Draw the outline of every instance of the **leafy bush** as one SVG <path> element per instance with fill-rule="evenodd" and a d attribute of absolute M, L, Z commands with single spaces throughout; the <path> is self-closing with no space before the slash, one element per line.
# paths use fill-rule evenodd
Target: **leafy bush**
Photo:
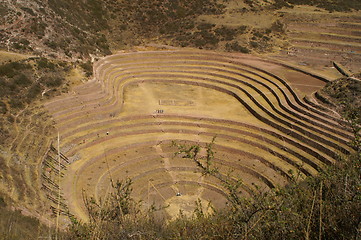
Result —
<path fill-rule="evenodd" d="M 0 76 L 7 76 L 5 77 L 11 78 L 15 76 L 19 70 L 24 70 L 31 69 L 31 65 L 26 63 L 18 62 L 10 62 L 2 65 L 0 65 Z"/>
<path fill-rule="evenodd" d="M 321 91 L 329 96 L 330 100 L 338 106 L 338 111 L 342 114 L 350 115 L 348 113 L 350 112 L 354 114 L 361 113 L 361 82 L 350 78 L 340 78 L 340 79 L 327 83 L 325 87 Z M 358 119 L 358 124 L 361 124 L 361 118 L 360 114 L 355 116 L 350 116 L 345 118 L 350 118 L 350 117 Z"/>
<path fill-rule="evenodd" d="M 14 80 L 14 84 L 20 86 L 29 86 L 31 84 L 31 80 L 25 75 L 24 74 L 20 74 L 16 76 Z"/>
<path fill-rule="evenodd" d="M 28 104 L 29 103 L 33 100 L 40 95 L 42 89 L 40 85 L 37 83 L 34 84 L 30 87 L 26 96 L 27 100 Z"/>
<path fill-rule="evenodd" d="M 263 37 L 263 33 L 259 31 L 255 31 L 253 34 L 254 36 L 258 38 L 262 38 Z"/>
<path fill-rule="evenodd" d="M 92 76 L 93 72 L 93 66 L 91 62 L 89 61 L 81 63 L 80 64 L 80 65 L 83 69 L 85 72 L 87 77 L 88 77 Z"/>
<path fill-rule="evenodd" d="M 274 7 L 276 8 L 289 7 L 293 6 L 290 4 L 299 5 L 308 5 L 320 7 L 332 12 L 333 11 L 349 11 L 353 9 L 357 10 L 361 10 L 361 2 L 357 0 L 275 0 Z"/>
<path fill-rule="evenodd" d="M 239 45 L 240 44 L 236 41 L 235 41 L 231 43 L 227 43 L 226 46 L 226 50 L 228 51 L 232 51 L 244 53 L 250 53 L 250 50 L 246 47 Z"/>
<path fill-rule="evenodd" d="M 12 108 L 16 109 L 20 109 L 24 107 L 24 102 L 23 104 L 22 100 L 13 98 L 11 99 L 10 99 L 9 103 L 11 107 Z"/>
<path fill-rule="evenodd" d="M 0 197 L 0 208 L 6 207 L 7 205 L 3 197 L 1 195 Z"/>
<path fill-rule="evenodd" d="M 13 48 L 18 50 L 23 49 L 24 49 L 23 45 L 18 44 L 20 43 L 14 42 L 12 45 Z"/>
<path fill-rule="evenodd" d="M 238 30 L 233 28 L 229 28 L 224 26 L 221 27 L 216 29 L 215 32 L 216 34 L 220 36 L 222 41 L 229 41 L 233 40 L 238 32 Z"/>
<path fill-rule="evenodd" d="M 112 192 L 110 195 L 106 196 L 98 202 L 93 198 L 89 197 L 84 198 L 89 217 L 89 223 L 84 223 L 80 222 L 75 218 L 71 218 L 72 224 L 69 229 L 67 238 L 70 239 L 126 239 L 150 239 L 159 234 L 155 232 L 156 228 L 161 230 L 160 226 L 156 223 L 155 219 L 151 216 L 151 212 L 141 210 L 139 203 L 132 199 L 130 195 L 132 191 L 131 184 L 131 180 L 128 179 L 122 182 L 112 182 Z"/>
<path fill-rule="evenodd" d="M 60 78 L 62 77 L 54 76 L 45 76 L 40 79 L 40 82 L 44 84 L 48 87 L 51 88 L 58 87 L 63 83 L 64 79 Z"/>
<path fill-rule="evenodd" d="M 194 36 L 196 40 L 194 42 L 196 47 L 205 47 L 208 45 L 216 45 L 219 41 L 219 40 L 216 35 L 211 32 L 204 30 L 202 30 L 202 31 L 194 33 Z"/>
<path fill-rule="evenodd" d="M 284 33 L 285 31 L 285 27 L 283 23 L 278 20 L 276 21 L 275 21 L 272 25 L 270 29 L 273 32 L 280 33 Z"/>
<path fill-rule="evenodd" d="M 46 45 L 51 48 L 55 50 L 58 48 L 58 44 L 54 41 L 50 41 L 48 40 L 44 42 L 45 44 Z"/>
<path fill-rule="evenodd" d="M 2 103 L 0 107 L 0 112 L 11 111 L 18 111 L 37 99 L 37 98 L 45 88 L 52 88 L 56 94 L 58 88 L 63 84 L 65 73 L 71 69 L 69 64 L 65 62 L 54 63 L 45 58 L 30 58 L 30 59 L 14 62 L 10 62 L 0 65 L 0 85 L 1 89 L 0 94 L 0 102 L 8 102 L 10 107 L 9 109 L 4 108 Z M 35 72 L 34 64 L 40 69 Z"/>
<path fill-rule="evenodd" d="M 22 10 L 28 13 L 33 16 L 37 16 L 36 15 L 33 11 L 32 9 L 25 7 L 21 7 L 21 11 Z"/>
<path fill-rule="evenodd" d="M 23 38 L 24 39 L 20 39 L 19 42 L 20 43 L 25 46 L 28 46 L 30 43 L 28 40 Z"/>
<path fill-rule="evenodd" d="M 37 62 L 38 67 L 42 69 L 47 69 L 45 68 L 52 70 L 54 70 L 55 66 L 55 64 L 54 64 L 47 59 L 45 58 L 40 58 Z"/>
<path fill-rule="evenodd" d="M 45 35 L 45 31 L 47 27 L 47 24 L 43 22 L 41 18 L 36 18 L 31 21 L 29 31 L 35 34 L 40 39 Z"/>
<path fill-rule="evenodd" d="M 0 101 L 0 114 L 6 114 L 8 110 L 7 109 L 6 104 L 2 101 Z"/>
<path fill-rule="evenodd" d="M 253 48 L 258 48 L 259 46 L 258 42 L 254 41 L 250 41 L 250 46 Z"/>

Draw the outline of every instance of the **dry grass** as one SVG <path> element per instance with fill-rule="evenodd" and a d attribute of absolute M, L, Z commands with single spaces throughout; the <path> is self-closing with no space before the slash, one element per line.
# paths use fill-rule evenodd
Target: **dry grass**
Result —
<path fill-rule="evenodd" d="M 325 166 L 317 160 L 315 150 L 324 157 L 324 161 L 334 161 L 331 156 L 322 146 L 302 143 L 303 150 L 299 149 L 282 130 L 289 122 L 293 122 L 292 141 L 309 140 L 298 134 L 304 131 L 311 135 L 310 139 L 318 139 L 317 134 L 321 133 L 326 144 L 339 140 L 330 138 L 320 124 L 317 128 L 307 129 L 313 120 L 307 119 L 297 120 L 297 108 L 293 107 L 295 116 L 283 113 L 286 109 L 277 105 L 281 104 L 288 108 L 286 98 L 293 102 L 290 89 L 272 73 L 286 79 L 290 85 L 305 93 L 311 93 L 309 87 L 298 87 L 322 82 L 299 71 L 256 58 L 233 55 L 229 56 L 210 52 L 174 51 L 157 52 L 157 51 L 118 54 L 98 62 L 96 66 L 96 78 L 104 82 L 89 82 L 74 89 L 72 93 L 48 103 L 47 108 L 52 111 L 61 133 L 61 147 L 72 163 L 68 166 L 61 187 L 70 211 L 82 219 L 87 219 L 86 210 L 82 201 L 82 188 L 89 195 L 100 201 L 101 197 L 108 192 L 109 176 L 117 180 L 129 177 L 134 178 L 134 197 L 143 201 L 148 207 L 153 200 L 157 206 L 175 202 L 162 216 L 174 217 L 181 206 L 175 196 L 178 191 L 182 192 L 182 200 L 189 199 L 183 205 L 186 214 L 190 214 L 195 206 L 192 201 L 198 197 L 207 202 L 211 201 L 218 208 L 225 206 L 224 190 L 221 184 L 209 178 L 202 178 L 191 163 L 179 162 L 171 157 L 173 150 L 167 145 L 172 140 L 206 143 L 217 135 L 216 147 L 222 154 L 216 164 L 224 175 L 233 170 L 232 177 L 243 179 L 245 186 L 242 190 L 245 196 L 251 196 L 256 189 L 268 189 L 273 186 L 286 184 L 294 176 L 302 180 L 306 175 L 317 174 L 317 168 L 309 166 L 299 156 L 306 156 L 320 167 Z M 160 106 L 160 100 L 191 101 L 189 105 L 166 104 Z M 265 119 L 272 117 L 276 125 L 270 125 Z M 246 106 L 259 112 L 255 114 L 248 110 Z M 274 131 L 265 135 L 265 129 Z M 241 156 L 238 160 L 234 159 L 236 155 Z M 275 137 L 276 132 L 283 137 Z M 293 151 L 288 152 L 286 145 Z M 312 119 L 315 113 L 309 113 Z M 266 111 L 275 112 L 270 115 Z"/>

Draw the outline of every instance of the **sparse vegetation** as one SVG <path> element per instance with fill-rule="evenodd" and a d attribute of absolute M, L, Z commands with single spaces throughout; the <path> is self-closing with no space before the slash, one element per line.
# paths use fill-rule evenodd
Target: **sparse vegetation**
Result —
<path fill-rule="evenodd" d="M 349 11 L 353 9 L 360 10 L 361 8 L 361 4 L 359 1 L 355 0 L 303 0 L 276 0 L 275 2 L 275 6 L 280 7 L 290 7 L 293 5 L 308 5 L 315 6 L 326 9 L 326 10 L 331 11 Z"/>
<path fill-rule="evenodd" d="M 221 179 L 228 191 L 228 198 L 231 204 L 229 208 L 220 210 L 210 214 L 203 211 L 202 202 L 198 202 L 192 218 L 187 218 L 180 213 L 178 218 L 168 223 L 154 221 L 151 212 L 145 215 L 130 197 L 131 190 L 129 181 L 113 185 L 114 192 L 102 202 L 98 203 L 93 199 L 86 200 L 86 204 L 90 217 L 90 223 L 81 223 L 74 219 L 69 231 L 69 239 L 210 239 L 341 239 L 357 239 L 361 234 L 361 179 L 361 156 L 359 152 L 345 159 L 340 159 L 338 163 L 321 172 L 319 176 L 309 178 L 299 183 L 297 179 L 285 188 L 276 188 L 268 192 L 258 192 L 253 199 L 248 199 L 239 195 L 239 189 L 243 182 L 222 178 L 217 169 L 212 166 L 213 157 L 212 142 L 205 147 L 206 156 L 202 157 L 199 154 L 202 148 L 198 145 L 188 146 L 176 144 L 180 150 L 176 153 L 194 162 L 204 173 Z"/>
<path fill-rule="evenodd" d="M 93 73 L 93 67 L 91 62 L 90 61 L 86 62 L 80 63 L 80 65 L 83 69 L 86 75 L 86 77 L 90 77 Z"/>
<path fill-rule="evenodd" d="M 157 38 L 160 43 L 172 42 L 173 45 L 212 49 L 222 49 L 227 44 L 231 44 L 239 36 L 243 34 L 239 29 L 223 25 L 204 22 L 199 22 L 197 18 L 203 15 L 221 15 L 225 13 L 226 6 L 229 1 L 219 1 L 215 0 L 209 1 L 200 0 L 192 1 L 187 0 L 179 1 L 160 1 L 156 0 L 146 1 L 110 1 L 88 0 L 81 3 L 73 0 L 69 1 L 56 1 L 52 0 L 45 3 L 38 3 L 40 8 L 36 9 L 25 6 L 21 6 L 18 12 L 19 16 L 24 16 L 29 25 L 20 32 L 26 33 L 14 37 L 6 35 L 1 42 L 5 47 L 6 38 L 11 39 L 11 47 L 18 51 L 36 51 L 34 47 L 39 46 L 40 42 L 50 50 L 54 51 L 53 54 L 62 52 L 66 57 L 89 59 L 89 54 L 110 54 L 110 49 L 141 44 Z M 358 0 L 334 1 L 309 0 L 305 1 L 293 0 L 277 0 L 273 2 L 251 1 L 243 1 L 249 6 L 237 11 L 242 12 L 271 10 L 283 8 L 290 8 L 296 5 L 310 5 L 319 7 L 331 11 L 349 11 L 353 9 L 360 10 L 361 6 Z M 252 50 L 262 52 L 271 50 L 275 42 L 258 42 L 257 48 L 253 40 Z M 274 35 L 270 38 L 279 38 L 284 32 L 284 26 L 280 21 L 276 21 L 271 28 Z M 2 5 L 2 13 L 12 19 L 16 13 L 6 9 L 6 5 Z M 55 15 L 61 16 L 60 21 L 56 20 Z M 265 43 L 268 47 L 259 47 Z M 67 40 L 60 40 L 66 35 Z M 218 44 L 224 40 L 225 44 Z M 41 18 L 44 14 L 47 18 Z M 31 35 L 30 39 L 25 35 Z M 27 39 L 25 43 L 22 39 Z"/>
<path fill-rule="evenodd" d="M 110 49 L 126 48 L 148 42 L 246 53 L 255 52 L 259 53 L 270 52 L 276 46 L 284 46 L 274 41 L 282 41 L 287 34 L 285 22 L 278 19 L 264 27 L 249 26 L 247 22 L 238 25 L 215 23 L 199 17 L 225 14 L 228 1 L 206 0 L 163 1 L 155 0 L 125 0 L 111 1 L 90 0 L 80 1 L 49 0 L 43 2 L 34 0 L 34 5 L 18 3 L 17 9 L 9 9 L 5 3 L 0 3 L 0 23 L 5 27 L 0 32 L 0 48 L 25 53 L 32 53 L 45 57 L 10 61 L 4 60 L 0 64 L 0 177 L 4 191 L 11 191 L 17 203 L 38 204 L 40 187 L 28 183 L 38 183 L 38 166 L 50 137 L 53 133 L 53 126 L 49 116 L 35 104 L 39 99 L 51 97 L 68 90 L 68 83 L 65 79 L 71 68 L 76 65 L 82 68 L 87 78 L 91 77 L 93 70 L 89 55 L 110 55 Z M 245 184 L 239 179 L 225 178 L 213 164 L 213 145 L 179 145 L 180 155 L 188 159 L 203 172 L 203 176 L 211 176 L 220 180 L 227 191 L 229 207 L 208 212 L 204 210 L 204 204 L 200 199 L 194 203 L 197 207 L 191 216 L 183 215 L 181 211 L 177 219 L 170 221 L 158 218 L 156 206 L 145 209 L 131 197 L 131 180 L 110 183 L 114 192 L 97 200 L 91 197 L 84 198 L 90 221 L 85 223 L 71 216 L 72 223 L 68 231 L 57 235 L 58 239 L 257 239 L 361 239 L 361 198 L 360 111 L 360 82 L 350 78 L 344 78 L 327 84 L 323 92 L 331 107 L 336 106 L 355 136 L 351 145 L 356 151 L 349 156 L 336 158 L 336 163 L 321 171 L 319 175 L 298 182 L 299 172 L 289 171 L 284 174 L 291 178 L 291 183 L 284 188 L 275 186 L 269 192 L 257 187 L 252 199 L 240 195 L 240 188 Z M 0 195 L 0 239 L 33 239 L 52 236 L 53 230 L 42 226 L 37 219 L 22 216 L 20 211 L 11 211 L 12 203 Z M 245 6 L 236 13 L 246 13 L 287 8 L 306 4 L 325 9 L 330 12 L 341 11 L 361 10 L 361 3 L 357 0 L 332 1 L 310 0 L 304 1 L 296 0 L 252 1 L 244 0 Z M 206 150 L 206 158 L 199 158 L 199 150 Z M 345 49 L 346 53 L 358 56 L 355 52 Z M 64 58 L 74 63 L 57 60 Z M 266 75 L 261 72 L 259 80 Z M 333 33 L 332 38 L 340 37 Z M 232 74 L 233 69 L 227 69 Z"/>
<path fill-rule="evenodd" d="M 2 86 L 1 99 L 4 102 L 9 101 L 9 104 L 12 109 L 21 109 L 38 98 L 41 92 L 47 88 L 56 88 L 61 86 L 64 82 L 64 78 L 70 67 L 66 65 L 55 64 L 45 58 L 41 58 L 34 61 L 22 61 L 10 62 L 0 65 L 0 85 Z M 37 71 L 40 70 L 41 74 Z"/>
<path fill-rule="evenodd" d="M 338 106 L 338 110 L 341 114 L 345 115 L 349 115 L 350 110 L 353 114 L 357 114 L 354 116 L 349 116 L 356 120 L 357 118 L 358 124 L 361 124 L 361 116 L 359 115 L 361 112 L 361 81 L 354 79 L 345 77 L 328 83 L 322 92 L 328 95 L 333 103 Z"/>
<path fill-rule="evenodd" d="M 43 203 L 40 200 L 39 191 L 34 184 L 37 181 L 34 173 L 38 171 L 36 165 L 46 149 L 42 149 L 42 146 L 47 144 L 47 138 L 51 138 L 52 130 L 51 121 L 37 103 L 40 99 L 44 99 L 58 94 L 62 91 L 66 89 L 65 78 L 71 68 L 69 63 L 50 60 L 43 58 L 29 58 L 21 60 L 5 61 L 0 64 L 0 143 L 1 149 L 0 160 L 1 164 L 0 177 L 2 181 L 2 193 L 10 199 L 9 208 L 20 202 L 24 208 L 29 207 L 29 202 L 40 210 Z M 39 232 L 42 227 L 37 220 L 29 218 L 22 217 L 20 212 L 11 213 L 15 218 L 8 219 L 1 223 L 2 224 L 0 236 L 7 236 L 3 239 L 22 239 L 27 238 L 31 239 L 36 238 L 33 232 L 32 236 L 28 237 L 31 231 L 35 231 L 30 225 L 39 226 Z M 4 209 L 4 214 L 11 214 L 10 209 Z M 0 221 L 5 217 L 2 214 Z M 25 172 L 23 167 L 28 169 Z M 22 227 L 25 229 L 18 229 Z"/>
<path fill-rule="evenodd" d="M 94 198 L 88 197 L 85 198 L 85 202 L 89 216 L 89 222 L 87 223 L 80 222 L 76 219 L 72 217 L 72 224 L 69 229 L 68 235 L 66 239 L 145 239 L 150 239 L 149 237 L 161 236 L 157 231 L 161 230 L 161 223 L 156 221 L 151 212 L 155 211 L 153 208 L 148 211 L 141 210 L 140 203 L 136 202 L 130 195 L 132 191 L 131 184 L 131 180 L 128 179 L 123 182 L 112 182 L 112 189 L 111 193 L 103 198 L 98 203 Z"/>
<path fill-rule="evenodd" d="M 235 41 L 231 43 L 227 43 L 226 46 L 226 50 L 229 51 L 233 51 L 245 53 L 249 53 L 250 51 L 247 47 L 243 46 L 242 46 L 236 41 Z"/>
<path fill-rule="evenodd" d="M 55 236 L 54 230 L 49 228 L 43 224 L 39 222 L 39 220 L 33 217 L 25 216 L 22 214 L 20 210 L 11 210 L 11 204 L 8 204 L 4 198 L 4 197 L 0 196 L 0 239 L 5 240 L 10 239 L 15 240 L 30 239 L 30 240 L 34 239 L 46 238 L 50 237 Z"/>

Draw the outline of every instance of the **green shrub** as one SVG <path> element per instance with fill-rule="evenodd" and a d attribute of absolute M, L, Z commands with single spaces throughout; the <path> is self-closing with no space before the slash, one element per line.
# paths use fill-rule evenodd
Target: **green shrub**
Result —
<path fill-rule="evenodd" d="M 22 45 L 27 46 L 31 43 L 26 39 L 23 38 L 19 40 L 19 43 L 24 44 Z"/>
<path fill-rule="evenodd" d="M 29 103 L 33 100 L 38 96 L 41 94 L 41 90 L 42 90 L 41 86 L 37 83 L 34 83 L 28 90 L 26 97 L 27 98 L 27 102 Z"/>
<path fill-rule="evenodd" d="M 259 47 L 259 43 L 255 41 L 251 41 L 250 44 L 251 47 L 254 48 L 258 48 Z"/>
<path fill-rule="evenodd" d="M 55 68 L 55 64 L 54 64 L 47 59 L 45 58 L 40 58 L 37 62 L 38 67 L 41 69 L 47 69 L 54 70 Z"/>
<path fill-rule="evenodd" d="M 30 79 L 25 75 L 21 73 L 22 74 L 17 75 L 14 80 L 14 84 L 21 87 L 28 86 L 32 83 Z"/>
<path fill-rule="evenodd" d="M 44 83 L 46 86 L 51 88 L 58 87 L 63 83 L 64 79 L 60 77 L 52 76 L 48 76 L 41 78 L 41 80 L 40 81 Z"/>
<path fill-rule="evenodd" d="M 71 218 L 72 224 L 70 227 L 68 234 L 68 239 L 135 239 L 131 236 L 142 236 L 142 238 L 135 238 L 138 239 L 154 239 L 155 236 L 159 235 L 155 230 L 160 230 L 160 224 L 156 223 L 155 219 L 151 216 L 151 212 L 141 210 L 138 202 L 131 198 L 131 194 L 132 190 L 131 186 L 132 180 L 128 179 L 120 182 L 114 182 L 111 184 L 112 190 L 110 194 L 98 201 L 90 197 L 85 197 L 85 204 L 90 219 L 88 223 L 79 222 L 76 218 Z"/>
<path fill-rule="evenodd" d="M 0 65 L 0 76 L 6 76 L 10 78 L 12 78 L 16 75 L 19 70 L 24 70 L 31 69 L 31 65 L 29 64 L 18 62 L 11 62 L 7 63 Z"/>
<path fill-rule="evenodd" d="M 220 27 L 222 28 L 217 28 L 215 31 L 216 34 L 220 36 L 222 41 L 230 41 L 234 39 L 238 31 L 237 29 L 225 27 L 225 26 Z"/>
<path fill-rule="evenodd" d="M 11 78 L 15 75 L 15 71 L 14 70 L 11 66 L 10 64 L 3 64 L 5 65 L 1 65 L 0 68 L 0 76 L 6 76 L 10 78 Z"/>
<path fill-rule="evenodd" d="M 7 205 L 4 198 L 1 196 L 0 197 L 0 208 L 6 207 Z"/>
<path fill-rule="evenodd" d="M 215 28 L 215 24 L 207 23 L 200 23 L 202 24 L 198 24 L 197 29 L 202 31 L 207 30 L 211 30 L 214 26 Z"/>
<path fill-rule="evenodd" d="M 271 28 L 270 28 L 272 32 L 280 33 L 284 33 L 285 31 L 285 27 L 283 23 L 278 20 L 276 21 L 272 24 Z"/>
<path fill-rule="evenodd" d="M 248 28 L 247 26 L 243 25 L 239 27 L 238 26 L 237 32 L 241 34 L 247 33 L 246 32 Z"/>
<path fill-rule="evenodd" d="M 19 50 L 24 49 L 23 45 L 20 44 L 16 42 L 15 41 L 12 45 L 13 48 Z"/>
<path fill-rule="evenodd" d="M 93 72 L 93 66 L 91 62 L 89 61 L 81 63 L 80 64 L 80 65 L 83 69 L 85 72 L 87 77 L 88 77 L 92 76 Z"/>
<path fill-rule="evenodd" d="M 58 48 L 58 44 L 54 41 L 50 41 L 48 40 L 44 42 L 44 44 L 51 48 L 55 50 Z"/>
<path fill-rule="evenodd" d="M 263 37 L 263 33 L 259 31 L 255 31 L 253 34 L 254 36 L 258 38 L 262 38 Z"/>
<path fill-rule="evenodd" d="M 37 16 L 36 15 L 33 11 L 32 9 L 25 7 L 21 7 L 21 11 L 22 10 L 28 13 L 33 16 Z"/>
<path fill-rule="evenodd" d="M 236 41 L 235 41 L 231 43 L 227 43 L 226 46 L 226 50 L 228 51 L 232 51 L 244 53 L 250 53 L 250 50 L 246 47 L 239 45 L 240 44 Z"/>
<path fill-rule="evenodd" d="M 5 103 L 4 102 L 0 100 L 0 114 L 6 114 L 8 110 Z"/>
<path fill-rule="evenodd" d="M 20 109 L 24 107 L 24 102 L 23 104 L 22 100 L 13 98 L 11 98 L 9 102 L 11 108 L 18 109 Z"/>
<path fill-rule="evenodd" d="M 41 18 L 36 18 L 38 19 L 34 19 L 30 24 L 30 26 L 29 31 L 35 34 L 40 39 L 45 35 L 45 31 L 47 27 L 47 24 L 43 22 Z"/>

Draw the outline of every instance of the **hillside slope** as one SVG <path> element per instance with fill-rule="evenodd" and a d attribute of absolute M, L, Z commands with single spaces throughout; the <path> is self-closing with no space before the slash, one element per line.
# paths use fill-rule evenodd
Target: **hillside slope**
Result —
<path fill-rule="evenodd" d="M 75 1 L 54 1 L 56 0 L 44 1 L 37 0 L 31 1 L 24 1 L 8 0 L 0 3 L 0 33 L 0 48 L 7 50 L 11 50 L 19 52 L 30 52 L 36 55 L 47 57 L 52 57 L 75 60 L 85 58 L 89 58 L 89 54 L 97 54 L 102 55 L 110 53 L 105 36 L 101 32 L 107 28 L 106 14 L 100 1 L 87 1 L 83 2 Z"/>
<path fill-rule="evenodd" d="M 338 74 L 332 67 L 331 60 L 336 60 L 356 73 L 361 67 L 361 20 L 359 16 L 361 4 L 358 0 L 334 1 L 310 0 L 306 1 L 288 0 L 253 1 L 221 0 L 185 0 L 181 1 L 139 0 L 104 0 L 51 0 L 47 1 L 35 0 L 28 1 L 12 0 L 0 1 L 0 49 L 7 52 L 0 52 L 0 174 L 1 180 L 0 191 L 17 204 L 32 210 L 32 214 L 38 217 L 50 209 L 42 193 L 39 168 L 39 162 L 43 157 L 56 133 L 53 120 L 42 105 L 45 100 L 70 90 L 79 82 L 84 81 L 91 75 L 92 69 L 89 61 L 107 55 L 122 49 L 132 49 L 138 45 L 155 46 L 166 46 L 189 47 L 234 52 L 269 55 L 284 62 L 316 68 L 334 78 L 339 78 Z M 18 55 L 9 55 L 9 51 L 19 53 Z"/>

